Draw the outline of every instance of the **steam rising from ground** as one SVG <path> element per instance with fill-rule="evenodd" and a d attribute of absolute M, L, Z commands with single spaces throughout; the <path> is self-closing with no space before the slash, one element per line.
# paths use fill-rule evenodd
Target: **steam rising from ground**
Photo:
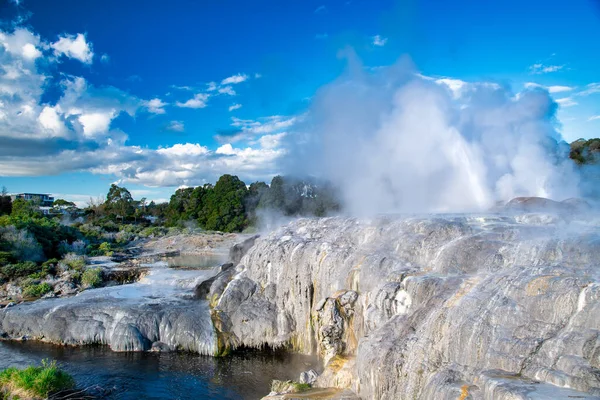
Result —
<path fill-rule="evenodd" d="M 417 74 L 408 60 L 401 60 L 397 65 L 370 73 L 352 64 L 349 73 L 321 90 L 314 99 L 300 132 L 293 135 L 292 154 L 287 161 L 288 173 L 321 176 L 339 185 L 347 211 L 356 215 L 396 212 L 446 212 L 483 210 L 500 200 L 508 200 L 517 196 L 538 196 L 561 200 L 579 195 L 579 179 L 573 163 L 568 157 L 569 148 L 556 129 L 555 113 L 557 106 L 546 91 L 530 90 L 515 95 L 509 88 L 490 83 L 467 83 L 449 80 L 437 80 Z"/>

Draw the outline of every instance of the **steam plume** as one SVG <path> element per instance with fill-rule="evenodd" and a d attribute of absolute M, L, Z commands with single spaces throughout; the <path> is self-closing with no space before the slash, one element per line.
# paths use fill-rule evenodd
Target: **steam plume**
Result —
<path fill-rule="evenodd" d="M 556 129 L 555 113 L 557 105 L 544 90 L 529 90 L 515 95 L 508 87 L 490 83 L 470 83 L 448 80 L 436 80 L 417 74 L 411 63 L 404 58 L 395 66 L 371 72 L 357 66 L 354 60 L 347 74 L 322 89 L 315 97 L 300 131 L 293 135 L 292 154 L 287 160 L 288 173 L 320 176 L 340 185 L 346 210 L 356 215 L 396 212 L 446 212 L 483 210 L 500 200 L 507 200 L 517 196 L 539 196 L 560 200 L 579 195 L 579 179 L 572 162 L 568 157 L 569 148 Z"/>

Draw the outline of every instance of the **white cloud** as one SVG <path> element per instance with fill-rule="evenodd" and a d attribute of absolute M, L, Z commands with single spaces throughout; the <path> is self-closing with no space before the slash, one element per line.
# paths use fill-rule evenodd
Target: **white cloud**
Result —
<path fill-rule="evenodd" d="M 578 104 L 576 101 L 574 101 L 572 97 L 565 97 L 567 98 L 562 98 L 554 100 L 562 107 L 570 107 L 574 106 Z"/>
<path fill-rule="evenodd" d="M 183 132 L 185 128 L 184 125 L 185 124 L 181 121 L 177 121 L 173 120 L 175 121 L 170 121 L 166 128 L 167 130 L 177 132 Z"/>
<path fill-rule="evenodd" d="M 236 93 L 231 86 L 226 86 L 218 89 L 218 93 L 222 94 L 226 94 L 231 96 L 235 96 L 236 94 Z"/>
<path fill-rule="evenodd" d="M 232 76 L 231 76 L 222 80 L 221 84 L 224 85 L 237 84 L 241 83 L 245 81 L 249 78 L 248 75 L 244 74 L 237 74 Z"/>
<path fill-rule="evenodd" d="M 51 132 L 51 136 L 62 136 L 66 133 L 66 128 L 60 116 L 61 113 L 60 106 L 53 107 L 45 106 L 42 111 L 38 117 L 38 120 L 42 127 L 44 129 Z"/>
<path fill-rule="evenodd" d="M 318 6 L 314 11 L 315 14 L 324 13 L 327 9 L 325 5 L 320 5 L 322 6 Z"/>
<path fill-rule="evenodd" d="M 254 76 L 255 79 L 258 79 L 262 78 L 262 75 L 259 73 L 255 73 Z"/>
<path fill-rule="evenodd" d="M 282 139 L 286 136 L 286 132 L 281 132 L 281 133 L 269 135 L 265 135 L 261 137 L 260 137 L 258 141 L 261 147 L 261 148 L 270 149 L 276 148 L 280 146 L 281 144 Z"/>
<path fill-rule="evenodd" d="M 76 35 L 68 35 L 60 36 L 58 41 L 51 44 L 51 46 L 54 50 L 55 55 L 58 56 L 64 55 L 69 58 L 74 58 L 84 63 L 91 64 L 94 54 L 92 50 L 91 45 L 87 42 L 84 34 L 79 33 Z"/>
<path fill-rule="evenodd" d="M 459 79 L 447 78 L 441 78 L 434 81 L 440 85 L 444 85 L 450 89 L 452 93 L 455 98 L 459 98 L 462 94 L 463 90 L 468 83 Z"/>
<path fill-rule="evenodd" d="M 186 143 L 184 144 L 176 144 L 170 147 L 160 148 L 156 150 L 157 153 L 169 156 L 175 157 L 192 156 L 196 156 L 205 155 L 211 152 L 209 150 L 207 147 L 198 144 Z"/>
<path fill-rule="evenodd" d="M 32 61 L 42 56 L 42 52 L 37 48 L 42 46 L 39 36 L 24 28 L 17 28 L 11 35 L 0 31 L 0 44 L 7 51 L 13 55 L 13 56 L 22 58 L 28 61 Z"/>
<path fill-rule="evenodd" d="M 274 132 L 291 127 L 299 119 L 296 117 L 271 116 L 262 119 L 262 121 L 250 120 L 244 120 L 233 117 L 232 120 L 232 126 L 241 128 L 244 131 L 253 134 L 265 134 Z"/>
<path fill-rule="evenodd" d="M 222 143 L 234 143 L 243 140 L 255 138 L 257 136 L 275 133 L 280 133 L 284 130 L 294 125 L 301 117 L 286 117 L 277 115 L 254 120 L 243 120 L 232 116 L 232 126 L 239 129 L 229 133 L 221 133 L 216 135 L 215 139 Z M 257 143 L 255 141 L 250 143 Z"/>
<path fill-rule="evenodd" d="M 556 72 L 564 68 L 566 66 L 564 65 L 545 65 L 541 63 L 532 64 L 529 68 L 531 74 L 542 74 L 547 73 Z"/>
<path fill-rule="evenodd" d="M 373 45 L 381 47 L 386 45 L 385 44 L 387 43 L 388 39 L 383 37 L 379 35 L 376 35 L 372 37 L 372 41 Z"/>
<path fill-rule="evenodd" d="M 42 56 L 42 52 L 37 49 L 33 44 L 29 43 L 28 43 L 24 45 L 22 49 L 23 57 L 30 60 L 34 60 Z"/>
<path fill-rule="evenodd" d="M 192 109 L 205 108 L 207 105 L 207 101 L 210 96 L 210 95 L 202 93 L 198 93 L 191 99 L 190 99 L 183 103 L 179 102 L 176 103 L 176 106 L 186 108 L 194 108 Z"/>
<path fill-rule="evenodd" d="M 595 115 L 597 116 L 593 116 L 588 119 L 588 122 L 596 120 L 600 120 L 600 115 Z"/>
<path fill-rule="evenodd" d="M 107 132 L 110 126 L 112 119 L 116 116 L 114 111 L 109 112 L 96 112 L 92 113 L 82 114 L 78 117 L 78 121 L 80 122 L 83 127 L 83 132 L 85 136 L 90 137 L 95 136 L 99 134 L 103 134 Z"/>
<path fill-rule="evenodd" d="M 206 85 L 208 86 L 207 91 L 212 92 L 210 91 L 214 91 L 218 89 L 216 82 L 210 82 Z"/>
<path fill-rule="evenodd" d="M 160 99 L 158 98 L 154 98 L 148 101 L 143 101 L 143 106 L 146 107 L 149 112 L 155 114 L 164 114 L 165 112 L 164 107 L 169 104 L 164 102 Z"/>
<path fill-rule="evenodd" d="M 538 88 L 548 90 L 549 93 L 559 93 L 566 92 L 574 90 L 574 88 L 569 86 L 559 86 L 561 85 L 547 86 L 542 85 L 532 82 L 527 82 L 524 86 L 529 89 Z"/>
<path fill-rule="evenodd" d="M 104 63 L 108 63 L 110 60 L 110 56 L 107 54 L 103 54 L 100 59 L 101 62 Z"/>
<path fill-rule="evenodd" d="M 240 104 L 234 104 L 230 106 L 229 109 L 230 112 L 241 108 L 243 106 Z"/>
<path fill-rule="evenodd" d="M 587 85 L 586 85 L 585 89 L 576 94 L 581 96 L 585 96 L 593 94 L 600 93 L 600 83 L 591 83 Z"/>

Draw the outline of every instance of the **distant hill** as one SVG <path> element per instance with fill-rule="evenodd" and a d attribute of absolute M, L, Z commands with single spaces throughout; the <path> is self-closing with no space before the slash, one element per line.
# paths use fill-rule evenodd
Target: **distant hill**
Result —
<path fill-rule="evenodd" d="M 587 140 L 583 139 L 579 139 L 575 141 L 570 144 L 571 149 L 570 154 L 570 158 L 574 160 L 578 164 L 588 164 L 597 163 L 600 159 L 600 138 L 595 138 Z"/>

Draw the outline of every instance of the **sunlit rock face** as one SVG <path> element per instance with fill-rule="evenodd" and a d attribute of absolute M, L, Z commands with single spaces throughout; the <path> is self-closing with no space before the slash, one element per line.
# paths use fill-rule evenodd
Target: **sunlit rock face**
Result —
<path fill-rule="evenodd" d="M 318 353 L 327 367 L 316 385 L 348 387 L 364 399 L 506 399 L 600 397 L 600 239 L 597 218 L 591 215 L 528 213 L 513 210 L 511 214 L 404 217 L 386 217 L 370 220 L 335 218 L 298 220 L 258 240 L 238 266 L 238 271 L 219 298 L 213 312 L 228 346 L 288 346 L 301 353 Z"/>
<path fill-rule="evenodd" d="M 22 304 L 0 311 L 0 334 L 5 338 L 26 338 L 71 345 L 106 344 L 114 351 L 158 351 L 181 350 L 213 355 L 217 348 L 217 339 L 212 325 L 208 303 L 188 300 L 198 282 L 210 277 L 215 271 L 189 271 L 167 268 L 166 262 L 148 265 L 149 274 L 136 283 L 85 291 L 74 297 L 43 300 Z"/>

